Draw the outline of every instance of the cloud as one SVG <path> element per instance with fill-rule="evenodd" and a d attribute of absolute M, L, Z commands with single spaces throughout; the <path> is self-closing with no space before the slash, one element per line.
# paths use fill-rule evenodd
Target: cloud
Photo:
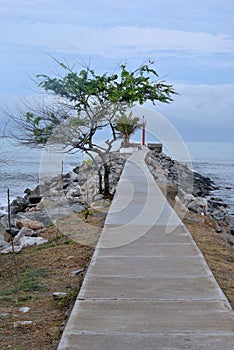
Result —
<path fill-rule="evenodd" d="M 48 49 L 60 51 L 67 53 L 74 53 L 94 55 L 100 55 L 111 58 L 115 57 L 118 58 L 133 56 L 143 52 L 146 54 L 152 51 L 171 50 L 177 52 L 187 52 L 201 55 L 219 53 L 229 53 L 234 51 L 234 41 L 232 37 L 221 33 L 216 35 L 203 32 L 194 32 L 135 26 L 121 26 L 105 28 L 99 27 L 95 28 L 63 23 L 44 23 L 40 22 L 32 23 L 19 22 L 15 28 L 10 21 L 0 22 L 1 31 L 7 33 L 0 41 L 4 43 L 8 42 L 14 44 L 34 46 L 47 46 Z"/>
<path fill-rule="evenodd" d="M 176 97 L 174 102 L 169 105 L 160 105 L 156 108 L 158 112 L 162 114 L 172 122 L 175 127 L 179 130 L 185 139 L 197 139 L 212 140 L 233 141 L 234 129 L 233 119 L 234 101 L 233 91 L 234 89 L 234 84 L 221 84 L 215 85 L 201 84 L 197 85 L 181 84 L 175 84 L 175 89 L 181 94 Z"/>

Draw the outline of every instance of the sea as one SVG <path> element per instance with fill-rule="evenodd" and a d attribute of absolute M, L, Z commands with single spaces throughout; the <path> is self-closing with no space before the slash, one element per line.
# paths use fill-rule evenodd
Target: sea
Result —
<path fill-rule="evenodd" d="M 45 180 L 48 178 L 52 178 L 62 172 L 65 174 L 81 164 L 84 158 L 80 153 L 71 154 L 59 153 L 49 159 L 51 151 L 45 151 L 42 149 L 34 149 L 20 146 L 13 142 L 5 139 L 0 145 L 0 215 L 6 213 L 8 200 L 8 188 L 10 193 L 10 202 L 18 196 L 23 198 L 25 195 L 24 191 L 27 189 L 34 189 L 41 181 L 41 179 Z"/>
<path fill-rule="evenodd" d="M 26 188 L 33 189 L 38 185 L 43 163 L 44 155 L 43 150 L 32 149 L 23 147 L 15 144 L 5 139 L 0 146 L 0 214 L 6 211 L 7 201 L 7 190 L 10 189 L 10 199 L 12 200 L 18 196 L 24 196 L 24 192 Z M 230 215 L 234 216 L 234 143 L 216 142 L 187 142 L 186 144 L 191 160 L 192 169 L 202 175 L 210 178 L 220 188 L 212 192 L 212 197 L 220 198 L 228 205 L 227 209 Z M 62 159 L 63 165 L 63 172 L 66 173 L 81 163 L 83 158 L 81 154 L 77 153 Z M 55 170 L 59 173 L 59 169 Z"/>

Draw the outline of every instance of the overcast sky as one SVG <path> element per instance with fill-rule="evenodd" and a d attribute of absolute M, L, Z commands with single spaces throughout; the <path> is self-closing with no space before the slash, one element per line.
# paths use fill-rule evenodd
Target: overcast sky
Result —
<path fill-rule="evenodd" d="M 120 62 L 127 62 L 132 69 L 151 58 L 155 63 L 155 67 L 161 77 L 173 85 L 180 94 L 171 105 L 158 105 L 157 110 L 171 122 L 185 140 L 218 141 L 233 141 L 234 129 L 233 117 L 234 111 L 234 0 L 115 0 L 0 0 L 0 70 L 1 74 L 0 85 L 1 104 L 10 103 L 16 97 L 26 96 L 34 93 L 29 88 L 30 78 L 39 73 L 52 74 L 57 68 L 50 55 L 60 60 L 65 59 L 71 64 L 82 61 L 87 62 L 91 61 L 91 65 L 100 72 L 111 72 Z"/>

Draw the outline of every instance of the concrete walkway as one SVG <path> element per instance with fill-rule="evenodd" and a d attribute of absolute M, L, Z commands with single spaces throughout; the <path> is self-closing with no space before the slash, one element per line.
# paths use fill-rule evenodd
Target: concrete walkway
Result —
<path fill-rule="evenodd" d="M 147 149 L 133 153 L 127 162 L 118 185 L 116 194 L 107 217 L 102 234 L 71 315 L 64 332 L 58 350 L 149 350 L 158 349 L 171 350 L 196 349 L 229 350 L 234 349 L 234 321 L 233 312 L 226 298 L 219 287 L 190 234 L 168 203 L 157 186 L 144 161 Z"/>

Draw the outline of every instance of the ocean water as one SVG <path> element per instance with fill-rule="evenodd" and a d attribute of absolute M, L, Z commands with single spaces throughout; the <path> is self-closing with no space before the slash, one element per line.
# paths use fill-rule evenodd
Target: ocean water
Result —
<path fill-rule="evenodd" d="M 211 178 L 220 189 L 213 192 L 211 196 L 222 198 L 223 201 L 229 205 L 228 210 L 231 215 L 234 215 L 234 143 L 211 143 L 187 142 L 187 146 L 191 158 L 193 170 L 203 175 Z M 0 159 L 6 157 L 7 163 L 0 163 L 0 211 L 3 211 L 7 204 L 7 189 L 10 188 L 11 200 L 18 196 L 24 196 L 24 190 L 27 188 L 33 189 L 39 182 L 39 174 L 44 166 L 41 161 L 43 152 L 40 150 L 36 150 L 20 147 L 13 144 L 6 140 L 0 147 L 1 153 Z M 66 157 L 64 164 L 64 172 L 71 170 L 83 160 L 81 154 L 77 154 Z M 54 171 L 60 172 L 60 164 L 57 168 L 52 165 Z"/>
<path fill-rule="evenodd" d="M 215 143 L 195 142 L 188 142 L 187 146 L 191 157 L 193 170 L 203 175 L 211 178 L 219 188 L 219 189 L 212 192 L 211 196 L 220 198 L 228 205 L 227 209 L 230 215 L 234 216 L 234 143 L 228 142 L 230 143 L 219 142 Z"/>
<path fill-rule="evenodd" d="M 18 196 L 23 197 L 26 188 L 33 189 L 39 184 L 40 177 L 48 173 L 52 174 L 52 177 L 62 172 L 62 167 L 61 160 L 64 160 L 63 169 L 64 173 L 68 172 L 81 163 L 82 159 L 81 155 L 77 153 L 72 155 L 67 156 L 61 155 L 55 159 L 54 158 L 50 160 L 47 155 L 47 165 L 43 159 L 45 154 L 42 149 L 33 149 L 20 146 L 6 140 L 0 146 L 1 153 L 0 154 L 0 213 L 5 212 L 7 204 L 7 192 L 9 187 L 11 201 Z"/>

